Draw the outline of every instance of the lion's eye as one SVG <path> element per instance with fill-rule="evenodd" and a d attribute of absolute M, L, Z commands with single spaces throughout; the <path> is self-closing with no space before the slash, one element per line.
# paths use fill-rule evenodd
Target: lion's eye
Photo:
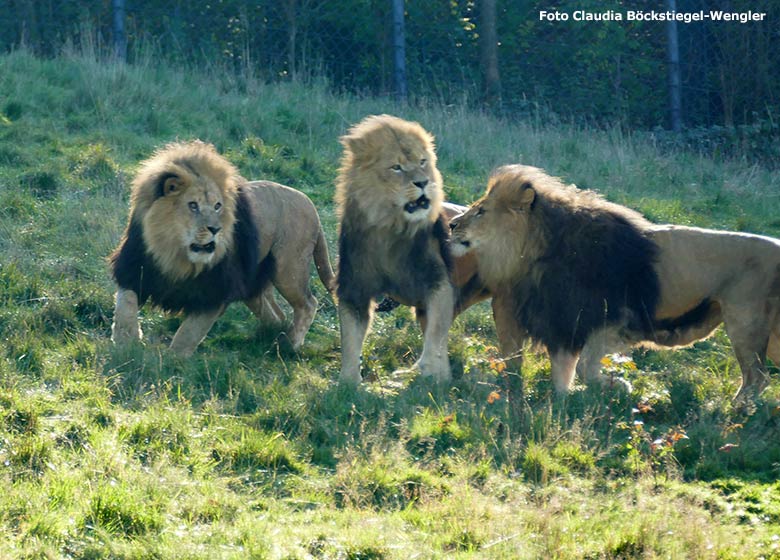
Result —
<path fill-rule="evenodd" d="M 423 167 L 427 164 L 427 159 L 421 159 L 420 162 L 420 166 Z"/>
<path fill-rule="evenodd" d="M 219 211 L 222 207 L 222 203 L 218 202 L 214 205 L 214 207 L 215 211 Z"/>
<path fill-rule="evenodd" d="M 196 213 L 199 212 L 199 206 L 197 202 L 193 201 L 192 201 L 188 203 L 188 207 L 189 207 L 191 211 Z"/>
<path fill-rule="evenodd" d="M 391 170 L 398 172 L 402 171 L 402 168 L 400 164 L 396 164 L 392 166 L 391 165 Z"/>
<path fill-rule="evenodd" d="M 483 215 L 484 213 L 484 208 L 482 207 L 480 207 L 477 212 L 476 215 L 478 217 Z"/>

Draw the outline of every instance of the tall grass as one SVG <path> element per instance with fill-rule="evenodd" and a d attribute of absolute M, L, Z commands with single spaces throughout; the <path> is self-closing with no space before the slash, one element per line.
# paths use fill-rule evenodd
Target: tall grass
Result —
<path fill-rule="evenodd" d="M 117 243 L 127 216 L 128 184 L 138 162 L 167 141 L 197 137 L 215 144 L 248 178 L 277 180 L 306 192 L 316 202 L 335 254 L 332 186 L 340 156 L 339 135 L 367 114 L 387 112 L 419 121 L 435 135 L 449 199 L 466 204 L 481 192 L 491 168 L 510 161 L 532 164 L 646 212 L 651 219 L 778 233 L 778 173 L 732 161 L 711 161 L 693 153 L 667 154 L 656 148 L 651 135 L 500 119 L 465 108 L 424 101 L 402 107 L 391 100 L 336 95 L 320 80 L 269 84 L 217 68 L 198 69 L 161 64 L 151 51 L 131 65 L 102 59 L 96 46 L 83 45 L 52 60 L 41 60 L 22 50 L 0 57 L 0 481 L 0 549 L 6 557 L 85 558 L 705 558 L 778 557 L 776 534 L 780 533 L 777 383 L 773 383 L 751 417 L 738 415 L 729 404 L 740 375 L 724 334 L 680 352 L 635 352 L 636 369 L 625 370 L 637 390 L 628 396 L 581 389 L 561 401 L 553 396 L 545 354 L 529 351 L 522 372 L 501 372 L 494 359 L 496 341 L 488 306 L 476 306 L 455 323 L 449 343 L 457 380 L 447 388 L 392 373 L 414 361 L 421 344 L 418 328 L 406 308 L 378 318 L 363 356 L 376 379 L 355 390 L 336 386 L 339 346 L 335 307 L 314 279 L 321 307 L 302 352 L 291 354 L 240 305 L 231 306 L 192 358 L 182 361 L 164 350 L 180 319 L 147 307 L 142 310 L 145 345 L 120 351 L 109 344 L 113 288 L 104 259 Z M 508 373 L 524 376 L 525 396 L 507 395 Z"/>

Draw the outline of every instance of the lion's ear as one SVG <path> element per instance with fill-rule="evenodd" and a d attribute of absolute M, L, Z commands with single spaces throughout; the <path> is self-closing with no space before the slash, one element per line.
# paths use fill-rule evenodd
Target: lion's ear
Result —
<path fill-rule="evenodd" d="M 535 190 L 530 182 L 524 182 L 519 189 L 519 194 L 517 194 L 512 202 L 512 210 L 521 212 L 528 211 L 532 207 L 535 200 L 536 194 Z"/>
<path fill-rule="evenodd" d="M 168 173 L 160 177 L 157 187 L 157 197 L 162 197 L 180 193 L 183 189 L 185 183 L 180 176 L 170 173 Z"/>

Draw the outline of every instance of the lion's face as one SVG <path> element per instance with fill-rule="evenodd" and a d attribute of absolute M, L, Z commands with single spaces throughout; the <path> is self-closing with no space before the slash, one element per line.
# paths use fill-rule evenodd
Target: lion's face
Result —
<path fill-rule="evenodd" d="M 489 282 L 499 282 L 516 273 L 525 255 L 529 239 L 533 238 L 531 215 L 536 194 L 532 184 L 510 173 L 502 173 L 491 178 L 486 194 L 472 205 L 467 212 L 455 218 L 450 222 L 451 232 L 451 251 L 457 257 L 472 252 L 476 255 L 479 263 L 480 274 Z"/>
<path fill-rule="evenodd" d="M 202 143 L 190 143 L 169 148 L 145 164 L 135 184 L 134 203 L 143 227 L 143 236 L 148 251 L 166 275 L 174 279 L 188 278 L 221 261 L 232 249 L 237 176 L 235 169 L 210 146 Z"/>
<path fill-rule="evenodd" d="M 401 211 L 401 215 L 410 222 L 428 220 L 432 210 L 431 202 L 439 196 L 440 186 L 435 175 L 436 168 L 431 165 L 432 154 L 421 145 L 411 151 L 393 150 L 391 144 L 386 151 L 377 171 L 383 175 L 384 187 L 392 198 L 394 206 Z"/>
<path fill-rule="evenodd" d="M 345 151 L 337 193 L 337 199 L 343 213 L 345 203 L 349 201 L 362 210 L 369 224 L 381 226 L 385 225 L 397 228 L 407 225 L 427 224 L 437 220 L 443 200 L 442 179 L 436 165 L 436 157 L 432 137 L 418 124 L 385 115 L 369 117 L 352 129 L 348 135 L 342 138 Z"/>
<path fill-rule="evenodd" d="M 217 247 L 224 248 L 225 230 L 226 222 L 223 218 L 224 198 L 220 190 L 211 178 L 205 177 L 176 194 L 175 190 L 166 195 L 171 197 L 171 210 L 177 218 L 172 225 L 172 233 L 186 253 L 188 259 L 193 263 L 207 265 L 214 259 L 217 252 Z M 167 181 L 176 181 L 175 178 Z"/>

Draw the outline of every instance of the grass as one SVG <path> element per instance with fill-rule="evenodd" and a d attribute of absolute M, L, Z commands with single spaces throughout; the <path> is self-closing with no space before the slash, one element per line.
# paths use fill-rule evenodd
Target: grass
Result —
<path fill-rule="evenodd" d="M 168 67 L 147 56 L 134 66 L 115 64 L 87 52 L 42 61 L 23 50 L 0 56 L 0 477 L 0 552 L 8 558 L 361 558 L 780 558 L 780 426 L 779 389 L 775 379 L 752 415 L 739 415 L 729 404 L 740 375 L 724 333 L 679 352 L 635 352 L 633 366 L 612 364 L 635 388 L 629 396 L 580 388 L 564 400 L 553 397 L 546 356 L 529 351 L 522 374 L 525 393 L 522 399 L 506 391 L 518 373 L 501 371 L 489 306 L 478 305 L 456 321 L 449 341 L 456 381 L 446 387 L 392 373 L 415 360 L 422 341 L 410 311 L 402 308 L 377 319 L 363 358 L 377 379 L 355 390 L 338 386 L 339 340 L 335 306 L 313 275 L 320 308 L 302 352 L 294 355 L 240 305 L 230 307 L 192 358 L 179 359 L 164 350 L 180 320 L 148 307 L 141 310 L 145 344 L 119 351 L 109 343 L 113 289 L 105 259 L 118 241 L 127 218 L 128 186 L 137 163 L 166 141 L 199 137 L 214 144 L 250 178 L 278 180 L 308 193 L 320 211 L 333 254 L 336 246 L 332 193 L 340 151 L 338 136 L 368 113 L 388 112 L 420 121 L 435 134 L 449 200 L 467 204 L 481 193 L 491 167 L 508 162 L 530 163 L 645 212 L 651 219 L 780 235 L 778 172 L 730 161 L 715 161 L 693 152 L 662 153 L 647 134 L 498 120 L 463 107 L 422 102 L 403 108 L 389 100 L 335 95 L 319 82 L 265 84 L 248 75 Z"/>

